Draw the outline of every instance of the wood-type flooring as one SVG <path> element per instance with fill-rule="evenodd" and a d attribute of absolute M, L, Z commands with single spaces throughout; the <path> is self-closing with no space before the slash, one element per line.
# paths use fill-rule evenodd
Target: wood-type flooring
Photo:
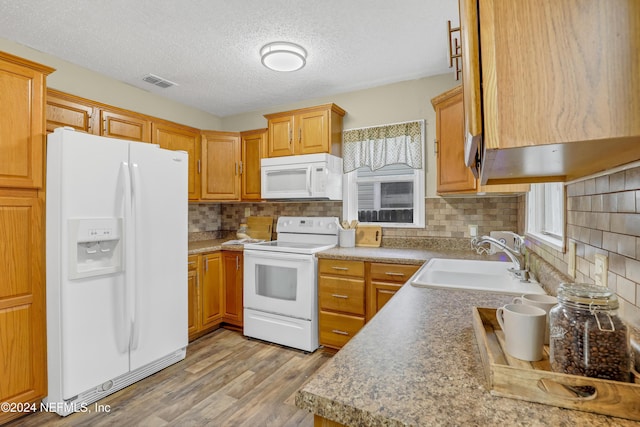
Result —
<path fill-rule="evenodd" d="M 88 406 L 88 411 L 75 413 L 63 418 L 54 413 L 40 412 L 28 415 L 12 422 L 8 426 L 154 426 L 278 426 L 313 426 L 313 415 L 296 407 L 294 401 L 295 392 L 329 358 L 321 349 L 309 355 L 297 350 L 243 337 L 240 333 L 224 329 L 219 329 L 189 344 L 186 359 Z"/>

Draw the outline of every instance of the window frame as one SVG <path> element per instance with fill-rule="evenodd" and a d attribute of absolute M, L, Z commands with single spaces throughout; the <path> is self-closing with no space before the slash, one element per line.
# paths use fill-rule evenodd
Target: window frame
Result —
<path fill-rule="evenodd" d="M 561 182 L 551 182 L 549 183 L 531 184 L 530 190 L 526 195 L 526 202 L 525 235 L 552 247 L 554 249 L 564 253 L 566 249 L 566 205 L 567 201 L 566 196 L 566 185 Z M 539 191 L 539 187 L 533 186 L 545 186 L 548 184 L 556 184 L 562 186 L 562 203 L 560 209 L 562 235 L 558 236 L 553 233 L 543 231 L 545 220 L 550 206 L 546 191 Z"/>
<path fill-rule="evenodd" d="M 414 189 L 413 201 L 414 205 L 413 223 L 381 222 L 359 222 L 364 225 L 372 225 L 381 226 L 384 228 L 425 228 L 425 197 L 426 187 L 424 167 L 420 169 L 413 169 L 414 173 L 413 177 Z M 357 170 L 343 174 L 343 216 L 347 221 L 358 220 L 357 174 Z M 389 181 L 408 181 L 400 175 L 390 176 Z M 423 166 L 424 164 L 424 149 L 423 151 Z M 370 177 L 363 180 L 372 180 Z"/>

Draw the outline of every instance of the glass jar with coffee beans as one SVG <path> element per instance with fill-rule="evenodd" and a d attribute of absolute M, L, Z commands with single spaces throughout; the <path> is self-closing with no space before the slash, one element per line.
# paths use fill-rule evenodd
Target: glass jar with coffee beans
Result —
<path fill-rule="evenodd" d="M 618 301 L 615 293 L 605 287 L 586 284 L 562 284 L 557 293 L 558 304 L 549 311 L 550 329 L 550 357 L 551 369 L 556 372 L 626 382 L 630 382 L 630 355 L 627 327 L 617 315 Z"/>

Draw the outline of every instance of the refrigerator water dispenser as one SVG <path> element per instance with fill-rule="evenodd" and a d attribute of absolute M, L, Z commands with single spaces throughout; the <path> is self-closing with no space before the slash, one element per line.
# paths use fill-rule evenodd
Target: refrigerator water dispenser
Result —
<path fill-rule="evenodd" d="M 122 271 L 122 218 L 84 218 L 82 219 L 69 219 L 69 279 L 77 279 L 114 273 Z"/>

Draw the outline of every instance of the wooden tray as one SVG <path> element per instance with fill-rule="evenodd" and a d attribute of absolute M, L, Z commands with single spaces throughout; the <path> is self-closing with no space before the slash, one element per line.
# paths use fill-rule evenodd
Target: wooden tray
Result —
<path fill-rule="evenodd" d="M 633 420 L 640 421 L 640 384 L 628 383 L 551 372 L 549 358 L 549 349 L 546 345 L 542 361 L 528 362 L 509 356 L 505 350 L 504 334 L 497 321 L 495 309 L 473 307 L 473 325 L 491 395 L 493 395 L 546 404 L 566 408 L 607 415 Z"/>

